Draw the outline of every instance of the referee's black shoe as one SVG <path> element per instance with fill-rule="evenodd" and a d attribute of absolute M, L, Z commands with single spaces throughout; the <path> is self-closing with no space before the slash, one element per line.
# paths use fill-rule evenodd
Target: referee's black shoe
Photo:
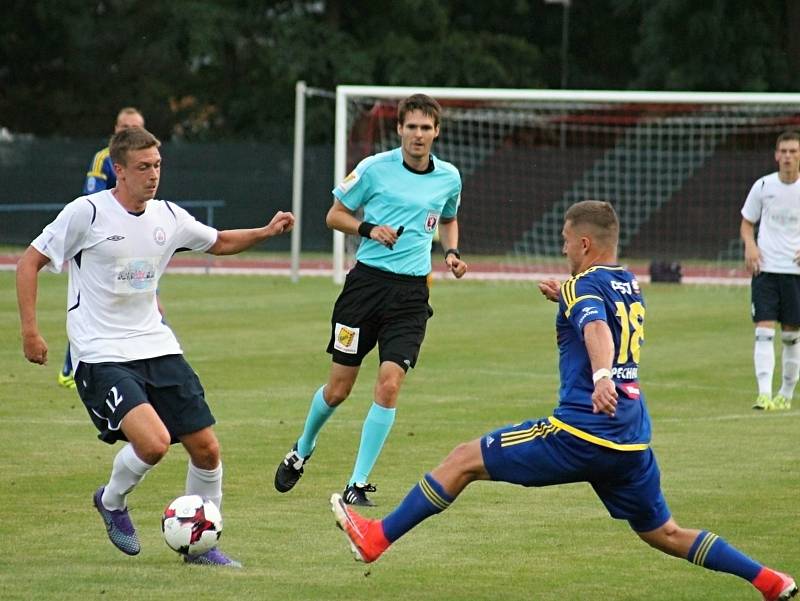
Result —
<path fill-rule="evenodd" d="M 375 506 L 375 503 L 367 497 L 366 492 L 375 492 L 377 488 L 373 485 L 368 483 L 364 484 L 355 483 L 353 484 L 348 484 L 343 491 L 342 498 L 346 504 L 360 506 Z"/>
<path fill-rule="evenodd" d="M 301 457 L 297 451 L 297 446 L 296 442 L 292 449 L 281 462 L 278 467 L 275 474 L 274 485 L 277 491 L 283 493 L 287 492 L 294 487 L 304 472 L 304 464 L 309 461 L 311 454 L 307 457 Z"/>

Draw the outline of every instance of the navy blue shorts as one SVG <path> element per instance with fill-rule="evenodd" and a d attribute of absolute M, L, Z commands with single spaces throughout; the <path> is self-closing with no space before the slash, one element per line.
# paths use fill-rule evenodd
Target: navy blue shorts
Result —
<path fill-rule="evenodd" d="M 172 444 L 178 442 L 180 436 L 194 432 L 214 424 L 215 420 L 204 397 L 204 391 L 197 375 L 182 355 L 167 355 L 155 358 L 126 362 L 111 362 L 92 364 L 80 363 L 74 375 L 78 392 L 95 426 L 99 431 L 98 438 L 110 444 L 126 438 L 119 426 L 127 413 L 140 404 L 150 403 L 170 433 Z"/>
<path fill-rule="evenodd" d="M 660 473 L 655 456 L 651 449 L 640 451 L 617 451 L 588 442 L 552 425 L 547 418 L 504 427 L 489 433 L 480 439 L 484 464 L 492 480 L 534 487 L 580 482 L 589 482 L 613 518 L 627 520 L 635 532 L 646 532 L 662 526 L 671 516 L 660 487 Z"/>
<path fill-rule="evenodd" d="M 761 321 L 775 321 L 785 325 L 794 326 L 800 326 L 800 275 L 762 272 L 752 278 L 751 283 L 751 313 L 754 324 Z"/>

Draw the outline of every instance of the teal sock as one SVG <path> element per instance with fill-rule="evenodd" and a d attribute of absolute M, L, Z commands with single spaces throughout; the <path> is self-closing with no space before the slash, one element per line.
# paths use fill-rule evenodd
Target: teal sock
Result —
<path fill-rule="evenodd" d="M 762 566 L 730 545 L 726 541 L 715 534 L 707 531 L 701 531 L 690 548 L 687 560 L 708 569 L 734 574 L 751 582 L 758 575 Z"/>
<path fill-rule="evenodd" d="M 309 456 L 314 449 L 319 432 L 328 419 L 334 412 L 336 408 L 330 406 L 325 402 L 323 392 L 325 386 L 321 386 L 313 396 L 302 434 L 297 443 L 297 450 L 299 455 L 304 458 Z"/>
<path fill-rule="evenodd" d="M 396 409 L 383 407 L 373 402 L 363 425 L 359 449 L 353 473 L 349 482 L 350 486 L 355 483 L 367 483 L 369 475 L 375 464 L 394 422 Z"/>

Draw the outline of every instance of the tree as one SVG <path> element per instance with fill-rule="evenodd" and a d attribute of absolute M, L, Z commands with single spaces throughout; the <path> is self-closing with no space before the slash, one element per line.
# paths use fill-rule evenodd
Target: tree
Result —
<path fill-rule="evenodd" d="M 766 0 L 745 3 L 716 0 L 700 3 L 689 0 L 664 0 L 647 4 L 643 11 L 641 38 L 635 51 L 638 74 L 632 82 L 636 87 L 669 90 L 746 91 L 761 92 L 798 90 L 798 80 L 790 64 L 797 63 L 796 52 L 792 61 L 788 54 L 788 41 L 796 37 L 796 30 L 791 30 L 790 11 L 797 25 L 796 2 L 778 2 Z"/>

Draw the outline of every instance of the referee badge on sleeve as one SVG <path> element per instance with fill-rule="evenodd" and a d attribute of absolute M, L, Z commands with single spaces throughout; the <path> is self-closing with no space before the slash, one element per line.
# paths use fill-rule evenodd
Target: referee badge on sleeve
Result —
<path fill-rule="evenodd" d="M 334 348 L 338 351 L 351 354 L 355 354 L 358 348 L 359 328 L 352 328 L 336 322 L 334 336 Z"/>

